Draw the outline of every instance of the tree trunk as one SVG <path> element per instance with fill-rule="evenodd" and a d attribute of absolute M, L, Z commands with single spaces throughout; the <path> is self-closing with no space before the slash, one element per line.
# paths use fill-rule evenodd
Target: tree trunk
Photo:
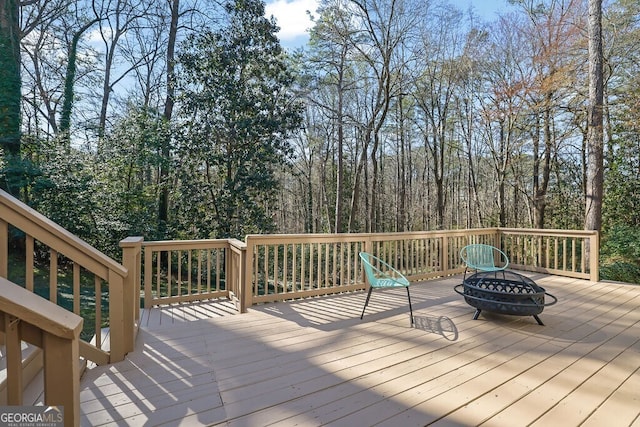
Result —
<path fill-rule="evenodd" d="M 69 137 L 71 118 L 73 106 L 76 71 L 77 51 L 77 46 L 83 34 L 99 20 L 95 19 L 88 22 L 73 35 L 69 51 L 64 86 L 64 97 L 63 104 L 60 116 L 59 129 L 60 133 L 64 135 L 65 140 L 67 144 L 70 144 L 70 139 Z"/>
<path fill-rule="evenodd" d="M 20 52 L 19 2 L 15 0 L 0 1 L 0 149 L 4 150 L 4 155 L 8 157 L 20 156 L 21 95 Z M 0 182 L 0 187 L 8 191 L 15 196 L 19 195 L 20 188 L 15 188 L 4 180 Z"/>
<path fill-rule="evenodd" d="M 602 0 L 589 0 L 589 91 L 587 149 L 586 204 L 585 215 L 585 230 L 600 230 L 602 222 L 603 172 L 603 59 L 602 34 Z"/>
<path fill-rule="evenodd" d="M 340 65 L 338 73 L 338 94 L 337 117 L 336 117 L 338 129 L 337 130 L 337 154 L 336 189 L 334 228 L 335 233 L 343 233 L 343 225 L 344 171 L 344 156 L 343 152 L 344 142 L 344 105 L 344 75 L 347 51 L 348 49 L 346 44 L 343 44 L 340 60 Z"/>
<path fill-rule="evenodd" d="M 175 92 L 175 47 L 177 35 L 179 14 L 179 0 L 173 0 L 171 3 L 171 19 L 167 50 L 167 90 L 163 115 L 164 120 L 168 123 L 171 121 L 173 112 Z M 170 156 L 170 134 L 168 134 L 162 143 L 162 156 L 163 160 L 160 165 L 159 176 L 160 187 L 158 205 L 158 219 L 159 231 L 165 233 L 168 221 L 169 190 L 168 187 Z"/>

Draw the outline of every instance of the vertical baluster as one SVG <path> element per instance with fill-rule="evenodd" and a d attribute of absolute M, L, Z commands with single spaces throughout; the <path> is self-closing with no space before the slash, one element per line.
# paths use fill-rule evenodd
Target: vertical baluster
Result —
<path fill-rule="evenodd" d="M 267 244 L 263 245 L 264 251 L 263 269 L 264 279 L 264 295 L 267 295 L 269 292 L 269 261 L 268 263 L 269 255 L 269 247 Z"/>
<path fill-rule="evenodd" d="M 336 265 L 338 258 L 338 250 L 340 243 L 333 243 L 330 247 L 332 252 L 331 257 L 332 261 L 331 276 L 331 282 L 326 285 L 336 286 L 337 284 L 337 270 Z"/>
<path fill-rule="evenodd" d="M 80 315 L 80 278 L 81 274 L 80 265 L 74 262 L 73 265 L 73 313 Z"/>
<path fill-rule="evenodd" d="M 215 254 L 215 291 L 220 291 L 221 289 L 222 267 L 222 249 L 213 249 L 213 250 Z"/>
<path fill-rule="evenodd" d="M 295 243 L 293 244 L 292 245 L 292 279 L 291 277 L 292 283 L 292 288 L 294 292 L 299 290 L 298 281 L 297 282 L 298 276 L 298 258 L 297 253 L 299 245 Z"/>
<path fill-rule="evenodd" d="M 212 288 L 211 282 L 212 276 L 212 250 L 208 248 L 207 253 L 207 265 L 206 269 L 207 283 L 207 292 L 211 292 Z"/>
<path fill-rule="evenodd" d="M 285 243 L 281 246 L 283 247 L 282 266 L 282 280 L 283 292 L 288 292 L 288 272 L 289 268 L 288 259 L 288 244 Z"/>
<path fill-rule="evenodd" d="M 306 252 L 307 244 L 303 243 L 299 243 L 300 251 L 300 256 L 299 254 L 300 259 L 299 264 L 300 262 L 300 276 L 299 274 L 300 288 L 302 290 L 306 290 L 305 283 L 307 279 L 306 272 L 306 267 L 307 259 Z"/>
<path fill-rule="evenodd" d="M 25 288 L 33 293 L 34 290 L 34 239 L 31 235 L 26 235 L 26 239 L 25 268 Z"/>
<path fill-rule="evenodd" d="M 54 250 L 50 248 L 50 263 L 49 286 L 49 298 L 52 303 L 57 303 L 57 283 L 58 257 L 58 253 Z"/>
<path fill-rule="evenodd" d="M 322 269 L 322 258 L 321 243 L 317 243 L 317 261 L 316 270 L 317 268 L 316 275 L 316 289 L 320 289 L 322 285 L 322 275 L 321 277 Z"/>
<path fill-rule="evenodd" d="M 197 253 L 198 254 L 197 261 L 197 293 L 202 293 L 202 256 L 203 250 L 198 250 Z"/>
<path fill-rule="evenodd" d="M 177 295 L 179 298 L 182 294 L 182 251 L 178 249 L 177 254 L 177 276 L 176 280 L 177 290 Z"/>
<path fill-rule="evenodd" d="M 167 269 L 167 296 L 172 296 L 172 264 L 172 252 L 171 250 L 167 250 L 167 258 L 168 262 Z"/>
<path fill-rule="evenodd" d="M 102 317 L 102 293 L 101 288 L 102 280 L 95 274 L 94 279 L 95 313 L 95 322 L 94 326 L 95 330 L 95 344 L 98 349 L 102 349 L 102 337 L 101 333 Z"/>
<path fill-rule="evenodd" d="M 8 278 L 8 223 L 0 218 L 0 277 Z"/>
<path fill-rule="evenodd" d="M 581 272 L 584 273 L 586 272 L 586 247 L 587 243 L 586 239 L 580 239 L 581 241 L 581 253 L 580 257 L 581 261 Z"/>
<path fill-rule="evenodd" d="M 187 269 L 188 267 L 187 274 L 187 295 L 191 295 L 192 293 L 192 251 L 190 248 L 187 252 Z"/>

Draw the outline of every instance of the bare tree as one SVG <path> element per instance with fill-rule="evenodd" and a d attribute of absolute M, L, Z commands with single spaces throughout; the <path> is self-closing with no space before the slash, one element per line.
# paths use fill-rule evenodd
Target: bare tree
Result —
<path fill-rule="evenodd" d="M 122 80 L 134 69 L 143 62 L 142 58 L 136 58 L 135 63 L 122 64 L 118 62 L 121 57 L 117 54 L 120 47 L 121 40 L 127 32 L 139 31 L 145 29 L 148 24 L 146 18 L 151 6 L 152 2 L 130 2 L 126 0 L 115 0 L 101 1 L 93 0 L 94 15 L 99 21 L 99 34 L 102 40 L 104 56 L 104 70 L 102 88 L 100 96 L 100 112 L 98 117 L 97 132 L 99 137 L 104 136 L 107 122 L 109 102 L 115 87 Z"/>
<path fill-rule="evenodd" d="M 429 151 L 432 160 L 430 172 L 435 185 L 437 221 L 437 228 L 442 229 L 445 225 L 445 212 L 447 204 L 447 186 L 448 172 L 452 149 L 450 136 L 455 97 L 458 87 L 458 70 L 460 66 L 458 59 L 462 49 L 464 40 L 461 24 L 462 13 L 458 10 L 449 6 L 443 6 L 437 14 L 437 20 L 432 21 L 435 27 L 423 35 L 423 51 L 428 54 L 425 61 L 423 75 L 418 79 L 414 93 L 417 105 L 424 120 L 421 125 L 421 129 L 425 149 Z"/>
<path fill-rule="evenodd" d="M 326 111 L 327 116 L 334 124 L 335 132 L 330 133 L 331 138 L 335 139 L 335 163 L 335 197 L 332 226 L 333 232 L 340 233 L 345 231 L 345 195 L 347 191 L 345 183 L 345 155 L 344 151 L 345 141 L 346 102 L 345 98 L 355 85 L 352 70 L 349 62 L 353 54 L 352 40 L 354 29 L 351 25 L 349 15 L 340 2 L 330 3 L 319 9 L 320 17 L 312 31 L 313 48 L 310 58 L 312 65 L 319 73 L 316 79 L 316 93 L 309 93 L 309 97 L 312 103 Z M 331 94 L 329 98 L 324 100 L 320 97 Z M 322 86 L 330 91 L 321 90 Z"/>
<path fill-rule="evenodd" d="M 401 70 L 405 64 L 399 58 L 400 46 L 409 36 L 419 21 L 424 9 L 414 8 L 415 3 L 403 0 L 382 1 L 378 0 L 352 0 L 355 7 L 354 14 L 360 25 L 361 29 L 354 40 L 354 47 L 358 50 L 361 61 L 366 65 L 371 76 L 370 83 L 369 108 L 366 114 L 366 119 L 362 122 L 364 149 L 358 164 L 358 170 L 361 171 L 365 164 L 365 156 L 370 153 L 372 180 L 366 191 L 370 200 L 366 230 L 374 232 L 378 230 L 381 217 L 380 213 L 381 207 L 376 200 L 381 189 L 379 184 L 380 174 L 378 160 L 381 155 L 381 131 L 386 122 L 392 100 L 402 92 Z M 357 171 L 352 199 L 350 227 L 353 223 L 357 196 L 360 190 L 359 181 L 361 173 Z"/>
<path fill-rule="evenodd" d="M 579 0 L 554 0 L 544 3 L 533 0 L 519 0 L 515 3 L 520 4 L 529 19 L 530 25 L 525 34 L 530 42 L 530 65 L 534 73 L 532 80 L 529 84 L 529 94 L 531 113 L 531 120 L 525 124 L 530 130 L 532 143 L 533 173 L 532 205 L 534 209 L 534 228 L 545 228 L 545 213 L 548 202 L 548 193 L 554 159 L 557 154 L 560 141 L 557 134 L 556 118 L 562 112 L 567 95 L 574 83 L 575 55 L 571 55 L 580 40 L 579 18 L 583 10 Z"/>

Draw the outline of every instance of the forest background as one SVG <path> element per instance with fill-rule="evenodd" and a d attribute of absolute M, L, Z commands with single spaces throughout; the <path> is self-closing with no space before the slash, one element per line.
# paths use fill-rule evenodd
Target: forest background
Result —
<path fill-rule="evenodd" d="M 109 255 L 118 257 L 118 243 L 123 237 L 141 235 L 147 240 L 243 237 L 248 233 L 314 233 L 381 232 L 488 227 L 583 229 L 588 191 L 588 2 L 584 0 L 514 0 L 512 9 L 487 21 L 444 0 L 322 0 L 313 17 L 308 46 L 292 52 L 281 49 L 276 22 L 264 16 L 264 4 L 258 0 L 213 1 L 197 0 L 2 0 L 0 10 L 0 139 L 0 186 Z M 640 81 L 640 4 L 635 0 L 610 0 L 602 5 L 602 29 L 604 76 L 604 179 L 603 183 L 601 273 L 604 278 L 640 283 Z"/>

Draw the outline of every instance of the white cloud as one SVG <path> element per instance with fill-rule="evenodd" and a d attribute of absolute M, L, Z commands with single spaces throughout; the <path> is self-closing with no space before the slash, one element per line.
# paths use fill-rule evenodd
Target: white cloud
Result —
<path fill-rule="evenodd" d="M 267 17 L 274 16 L 280 29 L 278 35 L 280 39 L 284 41 L 291 40 L 301 36 L 306 36 L 308 29 L 313 25 L 306 11 L 313 13 L 314 15 L 320 0 L 268 0 L 266 6 L 265 11 Z"/>

